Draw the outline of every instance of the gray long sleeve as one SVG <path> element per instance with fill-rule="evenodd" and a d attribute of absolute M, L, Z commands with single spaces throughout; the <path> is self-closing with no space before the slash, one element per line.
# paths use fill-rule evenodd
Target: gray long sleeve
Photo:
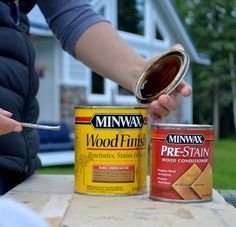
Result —
<path fill-rule="evenodd" d="M 48 23 L 50 28 L 56 36 L 60 41 L 63 48 L 72 55 L 74 56 L 74 50 L 76 42 L 80 37 L 86 29 L 95 24 L 102 21 L 108 21 L 103 17 L 94 11 L 88 0 L 38 0 L 38 4 Z"/>

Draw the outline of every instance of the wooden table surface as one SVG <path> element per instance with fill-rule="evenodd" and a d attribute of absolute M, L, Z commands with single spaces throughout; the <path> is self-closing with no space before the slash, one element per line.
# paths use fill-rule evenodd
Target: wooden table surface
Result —
<path fill-rule="evenodd" d="M 5 197 L 12 198 L 29 206 L 49 222 L 51 226 L 75 227 L 84 226 L 105 226 L 120 227 L 133 226 L 138 227 L 142 226 L 169 227 L 173 226 L 188 227 L 209 227 L 226 227 L 236 227 L 236 210 L 231 204 L 227 203 L 221 195 L 215 190 L 213 190 L 213 199 L 211 202 L 197 203 L 171 203 L 155 201 L 148 198 L 148 193 L 142 195 L 130 196 L 91 196 L 74 193 L 74 175 L 33 175 L 33 176 L 3 196 Z"/>

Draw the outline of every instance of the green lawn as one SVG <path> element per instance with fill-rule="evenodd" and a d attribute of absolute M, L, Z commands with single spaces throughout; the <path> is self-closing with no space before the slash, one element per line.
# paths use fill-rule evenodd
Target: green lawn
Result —
<path fill-rule="evenodd" d="M 221 189 L 236 189 L 236 138 L 232 139 L 227 139 L 223 140 L 215 141 L 214 156 L 214 188 Z M 73 174 L 74 170 L 73 165 L 69 166 L 58 166 L 52 167 L 42 168 L 36 171 L 36 173 L 43 174 Z"/>
<path fill-rule="evenodd" d="M 220 140 L 215 142 L 214 157 L 214 187 L 218 189 L 236 189 L 236 138 L 232 139 L 230 139 Z"/>
<path fill-rule="evenodd" d="M 74 166 L 72 165 L 61 165 L 63 166 L 58 166 L 44 167 L 40 169 L 37 170 L 36 173 L 41 174 L 74 174 Z"/>

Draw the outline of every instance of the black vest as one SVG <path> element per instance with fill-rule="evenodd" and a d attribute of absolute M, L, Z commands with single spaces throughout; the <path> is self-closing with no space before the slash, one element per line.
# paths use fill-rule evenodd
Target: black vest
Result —
<path fill-rule="evenodd" d="M 35 54 L 33 47 L 30 42 L 29 34 L 29 22 L 26 15 L 35 4 L 35 0 L 20 0 L 19 7 L 19 11 L 18 15 L 16 9 L 11 0 L 0 0 L 0 107 L 13 113 L 12 117 L 18 121 L 36 123 L 39 113 L 38 103 L 36 97 L 39 82 L 34 70 Z M 37 132 L 34 130 L 24 128 L 21 133 L 11 133 L 6 135 L 0 136 L 0 171 L 6 170 L 21 173 L 26 177 L 32 174 L 37 167 L 41 165 L 37 155 L 39 148 L 39 141 Z M 16 22 L 19 15 L 20 22 L 17 26 Z"/>

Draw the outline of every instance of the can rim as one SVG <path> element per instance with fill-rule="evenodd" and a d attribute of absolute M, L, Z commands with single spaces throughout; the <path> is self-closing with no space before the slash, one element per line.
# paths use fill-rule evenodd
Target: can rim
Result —
<path fill-rule="evenodd" d="M 183 129 L 184 128 L 202 129 L 213 129 L 214 127 L 213 125 L 201 124 L 174 124 L 158 123 L 152 123 L 151 126 L 155 126 L 159 128 L 170 128 L 168 129 L 172 128 L 175 129 L 179 128 Z"/>
<path fill-rule="evenodd" d="M 171 51 L 167 52 L 159 58 L 151 62 L 144 70 L 138 80 L 135 87 L 134 93 L 136 97 L 137 100 L 142 103 L 148 103 L 159 97 L 160 95 L 165 94 L 169 94 L 176 88 L 183 78 L 187 72 L 189 67 L 190 61 L 190 59 L 188 55 L 185 51 L 181 50 L 173 50 L 175 51 Z M 173 56 L 175 55 L 180 58 L 181 62 L 181 65 L 179 70 L 177 74 L 173 80 L 169 83 L 169 85 L 157 93 L 152 96 L 146 98 L 142 96 L 140 87 L 141 88 L 143 84 L 143 83 L 147 77 L 149 71 L 153 69 L 156 63 L 160 60 L 169 56 L 171 55 Z"/>
<path fill-rule="evenodd" d="M 147 109 L 147 107 L 143 106 L 144 107 L 140 106 L 117 106 L 119 105 L 115 106 L 91 106 L 84 105 L 80 106 L 75 106 L 74 109 Z"/>

